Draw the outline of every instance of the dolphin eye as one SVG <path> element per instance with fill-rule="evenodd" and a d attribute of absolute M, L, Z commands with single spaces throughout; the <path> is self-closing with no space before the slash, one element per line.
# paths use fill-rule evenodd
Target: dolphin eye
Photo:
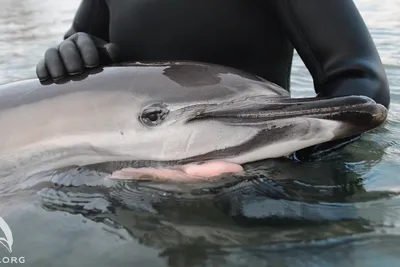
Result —
<path fill-rule="evenodd" d="M 166 117 L 169 112 L 168 108 L 163 104 L 156 104 L 144 109 L 139 118 L 142 123 L 148 126 L 154 126 L 160 124 Z"/>

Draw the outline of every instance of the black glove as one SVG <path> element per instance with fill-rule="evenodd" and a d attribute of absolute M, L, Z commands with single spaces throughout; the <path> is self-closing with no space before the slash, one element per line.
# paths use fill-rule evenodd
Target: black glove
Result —
<path fill-rule="evenodd" d="M 327 154 L 333 151 L 343 148 L 348 145 L 356 141 L 361 138 L 361 134 L 354 136 L 336 140 L 330 141 L 317 145 L 305 148 L 301 150 L 297 151 L 290 156 L 294 158 L 295 159 L 301 161 L 305 161 L 314 160 L 325 154 Z"/>
<path fill-rule="evenodd" d="M 117 45 L 113 43 L 108 43 L 101 39 L 82 32 L 77 32 L 66 39 L 56 48 L 49 48 L 45 53 L 45 57 L 37 63 L 36 74 L 40 81 L 52 80 L 56 81 L 64 77 L 69 76 L 76 75 L 84 72 L 85 68 L 93 68 L 101 65 L 105 65 L 113 63 L 117 61 L 118 54 L 119 50 Z"/>

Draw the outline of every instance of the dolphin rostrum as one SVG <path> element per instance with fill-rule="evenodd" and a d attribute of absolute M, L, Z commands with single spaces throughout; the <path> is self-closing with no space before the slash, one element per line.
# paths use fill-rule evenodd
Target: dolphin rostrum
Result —
<path fill-rule="evenodd" d="M 0 85 L 0 175 L 9 175 L 17 173 L 24 176 L 69 166 L 80 166 L 111 162 L 143 162 L 141 167 L 158 166 L 190 166 L 180 169 L 183 175 L 202 176 L 214 176 L 227 170 L 240 171 L 240 164 L 266 159 L 285 156 L 304 148 L 336 139 L 348 137 L 368 131 L 382 124 L 387 116 L 387 108 L 362 95 L 333 98 L 291 98 L 288 92 L 276 85 L 251 74 L 223 66 L 193 62 L 154 62 L 115 65 L 98 69 L 98 73 L 55 84 L 42 84 L 36 79 L 32 79 Z M 202 166 L 207 166 L 215 170 L 207 174 Z M 150 169 L 141 169 L 145 174 Z"/>

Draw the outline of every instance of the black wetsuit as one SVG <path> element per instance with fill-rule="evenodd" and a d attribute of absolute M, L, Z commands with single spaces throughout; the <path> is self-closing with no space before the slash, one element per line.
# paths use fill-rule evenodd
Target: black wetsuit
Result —
<path fill-rule="evenodd" d="M 120 49 L 119 60 L 124 61 L 161 60 L 192 60 L 226 65 L 254 73 L 289 90 L 290 73 L 294 47 L 296 49 L 313 77 L 316 94 L 327 96 L 335 96 L 355 94 L 368 96 L 385 105 L 389 106 L 389 92 L 388 83 L 382 63 L 366 26 L 352 0 L 82 0 L 70 30 L 66 33 L 65 38 L 77 32 L 84 32 L 100 38 L 108 42 L 116 43 Z"/>

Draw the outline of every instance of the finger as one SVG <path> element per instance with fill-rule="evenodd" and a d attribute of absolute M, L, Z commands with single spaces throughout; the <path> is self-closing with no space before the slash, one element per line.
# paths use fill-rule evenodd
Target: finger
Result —
<path fill-rule="evenodd" d="M 65 68 L 68 74 L 70 75 L 74 75 L 83 72 L 84 68 L 83 62 L 81 58 L 81 56 L 75 44 L 71 41 L 67 40 L 62 42 L 59 48 L 59 52 Z"/>
<path fill-rule="evenodd" d="M 49 75 L 47 68 L 45 64 L 45 60 L 43 59 L 39 61 L 36 67 L 36 74 L 40 81 L 45 81 L 49 79 L 50 78 Z"/>
<path fill-rule="evenodd" d="M 63 63 L 58 51 L 58 49 L 54 48 L 49 48 L 45 53 L 45 64 L 50 75 L 52 79 L 56 80 L 65 76 L 65 71 Z"/>
<path fill-rule="evenodd" d="M 99 57 L 100 63 L 105 65 L 113 63 L 118 61 L 119 50 L 118 46 L 114 43 L 109 43 L 104 40 L 99 38 L 95 36 L 91 36 L 92 39 L 99 52 Z"/>
<path fill-rule="evenodd" d="M 108 43 L 99 49 L 100 55 L 100 59 L 101 63 L 105 64 L 105 65 L 113 63 L 118 62 L 119 52 L 119 46 L 113 43 Z"/>
<path fill-rule="evenodd" d="M 98 66 L 100 62 L 99 61 L 99 57 L 98 53 L 97 48 L 94 43 L 90 36 L 84 33 L 77 33 L 74 37 L 73 41 L 74 41 L 79 51 L 84 64 L 86 68 L 92 68 Z"/>

